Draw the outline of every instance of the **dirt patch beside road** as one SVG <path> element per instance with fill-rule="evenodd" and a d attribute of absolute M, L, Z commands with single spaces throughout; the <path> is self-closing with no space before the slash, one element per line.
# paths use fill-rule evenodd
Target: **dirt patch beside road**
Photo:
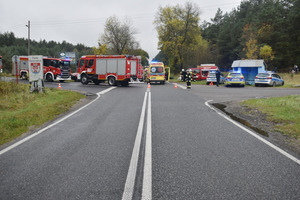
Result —
<path fill-rule="evenodd" d="M 273 122 L 268 120 L 266 115 L 262 113 L 259 110 L 240 105 L 241 101 L 231 101 L 229 102 L 224 102 L 217 104 L 212 104 L 216 107 L 224 112 L 232 118 L 237 121 L 253 129 L 258 133 L 264 138 L 277 146 L 294 155 L 300 159 L 300 139 L 296 139 L 285 136 L 280 132 L 276 131 L 274 127 L 277 125 Z"/>

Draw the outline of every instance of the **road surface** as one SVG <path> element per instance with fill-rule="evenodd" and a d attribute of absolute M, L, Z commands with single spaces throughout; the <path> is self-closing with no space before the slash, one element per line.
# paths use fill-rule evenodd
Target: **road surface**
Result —
<path fill-rule="evenodd" d="M 245 98 L 249 96 L 266 95 L 272 88 L 257 88 L 264 91 L 255 94 L 254 88 L 209 88 L 209 86 L 192 86 L 192 91 L 179 88 L 175 89 L 173 84 L 157 85 L 152 84 L 151 88 L 147 88 L 147 84 L 134 84 L 128 87 L 116 87 L 110 90 L 108 86 L 103 85 L 97 86 L 92 84 L 84 86 L 79 83 L 70 82 L 61 84 L 63 89 L 70 89 L 97 94 L 98 98 L 86 107 L 62 121 L 9 150 L 4 149 L 0 150 L 0 199 L 186 199 L 300 199 L 300 167 L 298 158 L 294 160 L 275 149 L 224 118 L 205 104 L 209 100 L 220 102 L 232 97 L 228 95 L 221 96 L 220 92 L 234 93 L 234 91 L 244 91 Z M 282 89 L 280 89 L 269 93 L 271 95 Z M 55 87 L 59 83 L 51 83 Z M 291 93 L 299 92 L 294 89 Z"/>

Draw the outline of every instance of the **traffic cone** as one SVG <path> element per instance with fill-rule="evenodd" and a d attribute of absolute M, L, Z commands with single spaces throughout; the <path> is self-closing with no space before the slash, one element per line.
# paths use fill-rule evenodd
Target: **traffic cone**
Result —
<path fill-rule="evenodd" d="M 151 88 L 150 83 L 148 83 L 148 88 Z"/>
<path fill-rule="evenodd" d="M 212 82 L 208 85 L 213 85 L 213 82 Z"/>
<path fill-rule="evenodd" d="M 174 86 L 175 90 L 177 87 L 177 83 L 175 83 L 175 88 Z"/>
<path fill-rule="evenodd" d="M 61 84 L 59 83 L 58 89 L 61 89 Z"/>

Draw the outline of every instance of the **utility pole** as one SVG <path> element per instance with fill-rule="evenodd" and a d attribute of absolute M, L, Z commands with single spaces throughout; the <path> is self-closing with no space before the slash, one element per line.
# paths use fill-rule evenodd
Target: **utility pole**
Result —
<path fill-rule="evenodd" d="M 30 20 L 28 20 L 28 25 L 25 26 L 28 27 L 28 57 L 30 54 Z"/>

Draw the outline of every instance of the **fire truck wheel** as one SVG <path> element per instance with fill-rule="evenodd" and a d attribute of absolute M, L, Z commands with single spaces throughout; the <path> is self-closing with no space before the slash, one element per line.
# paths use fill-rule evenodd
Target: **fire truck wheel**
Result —
<path fill-rule="evenodd" d="M 24 74 L 22 71 L 21 75 L 21 79 L 26 80 L 27 80 L 27 76 L 25 72 Z"/>
<path fill-rule="evenodd" d="M 81 79 L 81 83 L 85 85 L 88 84 L 88 79 L 86 75 L 84 74 L 82 74 Z"/>
<path fill-rule="evenodd" d="M 108 84 L 111 86 L 115 86 L 116 85 L 116 81 L 114 77 L 109 77 L 108 80 Z"/>
<path fill-rule="evenodd" d="M 51 74 L 47 74 L 46 76 L 46 80 L 49 82 L 52 82 L 53 80 L 53 78 Z"/>

